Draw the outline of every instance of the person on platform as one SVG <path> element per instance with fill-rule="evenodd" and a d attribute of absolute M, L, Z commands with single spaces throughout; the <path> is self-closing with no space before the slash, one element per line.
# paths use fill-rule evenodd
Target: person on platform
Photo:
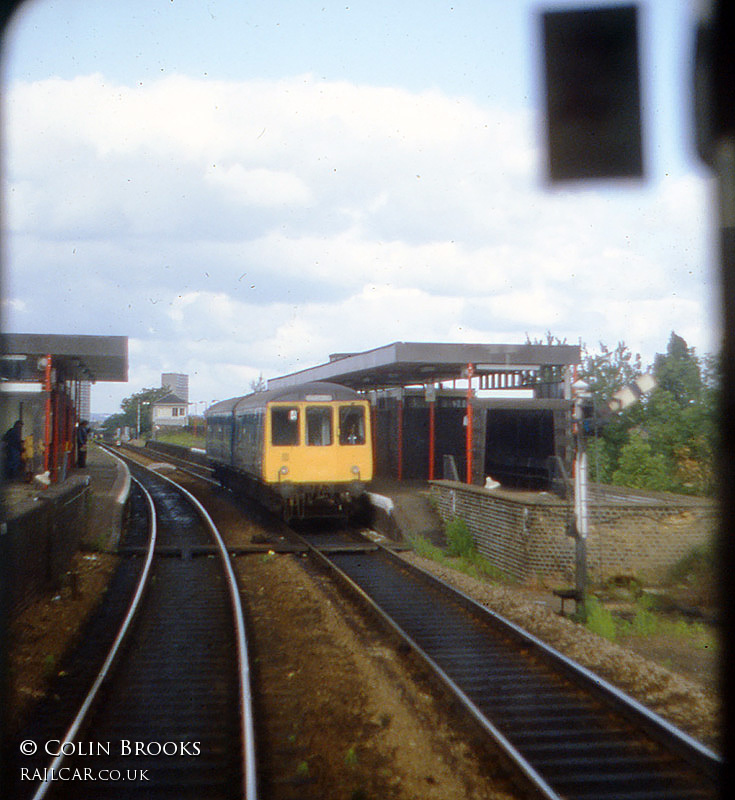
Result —
<path fill-rule="evenodd" d="M 18 419 L 13 425 L 3 436 L 2 440 L 4 447 L 4 466 L 5 476 L 8 480 L 12 480 L 18 477 L 22 474 L 22 455 L 23 451 L 22 432 L 22 422 Z"/>
<path fill-rule="evenodd" d="M 77 429 L 77 464 L 79 468 L 86 468 L 87 444 L 89 436 L 89 425 L 87 420 L 81 420 Z"/>

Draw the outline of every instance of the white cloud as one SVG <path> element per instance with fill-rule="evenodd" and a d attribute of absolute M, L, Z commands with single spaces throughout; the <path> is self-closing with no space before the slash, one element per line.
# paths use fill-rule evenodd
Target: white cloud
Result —
<path fill-rule="evenodd" d="M 697 174 L 676 175 L 642 187 L 587 187 L 544 192 L 539 185 L 540 158 L 527 112 L 511 113 L 432 91 L 418 92 L 318 80 L 309 75 L 273 81 L 215 82 L 175 76 L 133 87 L 114 84 L 94 74 L 69 81 L 55 79 L 12 86 L 5 99 L 10 327 L 61 332 L 128 334 L 134 338 L 128 394 L 166 370 L 191 372 L 193 393 L 221 397 L 219 382 L 241 393 L 260 372 L 270 376 L 322 362 L 331 351 L 368 349 L 394 340 L 515 341 L 550 330 L 573 341 L 627 341 L 633 349 L 662 350 L 673 328 L 701 350 L 706 348 L 710 252 L 705 226 L 708 184 Z"/>

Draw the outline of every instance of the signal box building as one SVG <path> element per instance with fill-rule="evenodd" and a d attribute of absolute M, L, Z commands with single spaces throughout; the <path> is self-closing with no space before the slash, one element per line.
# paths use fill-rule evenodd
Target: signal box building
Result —
<path fill-rule="evenodd" d="M 397 342 L 367 352 L 332 354 L 328 363 L 268 381 L 269 390 L 313 380 L 330 380 L 368 393 L 372 403 L 376 476 L 393 479 L 452 479 L 483 486 L 489 477 L 507 487 L 549 489 L 571 472 L 573 456 L 571 398 L 574 368 L 580 363 L 580 347 L 571 345 L 412 343 Z"/>

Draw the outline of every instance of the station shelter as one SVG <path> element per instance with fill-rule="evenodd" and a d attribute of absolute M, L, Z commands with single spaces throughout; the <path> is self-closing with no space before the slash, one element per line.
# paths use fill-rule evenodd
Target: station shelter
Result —
<path fill-rule="evenodd" d="M 330 381 L 367 393 L 371 400 L 376 476 L 391 479 L 447 479 L 482 485 L 489 479 L 510 487 L 548 489 L 571 473 L 574 451 L 572 431 L 572 388 L 574 372 L 581 359 L 580 346 L 569 345 L 427 343 L 396 342 L 367 352 L 333 354 L 327 363 L 268 381 L 269 390 L 315 380 Z"/>
<path fill-rule="evenodd" d="M 19 419 L 23 424 L 24 449 L 29 461 L 27 468 L 30 473 L 45 473 L 51 483 L 63 481 L 76 459 L 76 429 L 82 418 L 84 386 L 100 381 L 125 382 L 128 377 L 128 337 L 114 336 L 32 334 L 6 333 L 0 336 L 0 422 L 3 434 Z"/>

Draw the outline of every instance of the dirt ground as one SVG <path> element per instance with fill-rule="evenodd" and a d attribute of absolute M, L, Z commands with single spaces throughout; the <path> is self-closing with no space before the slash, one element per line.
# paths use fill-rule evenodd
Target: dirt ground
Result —
<path fill-rule="evenodd" d="M 321 575 L 296 556 L 267 553 L 236 558 L 254 661 L 253 673 L 262 760 L 261 784 L 264 796 L 278 800 L 397 798 L 519 798 L 495 760 L 477 751 L 462 726 L 452 722 L 441 702 L 402 654 L 396 652 Z M 709 667 L 694 669 L 687 679 L 674 646 L 643 659 L 627 645 L 608 642 L 555 613 L 530 588 L 493 586 L 407 553 L 406 558 L 447 580 L 617 685 L 703 742 L 716 747 L 719 727 L 719 702 L 712 680 L 714 656 Z M 35 699 L 42 696 L 65 647 L 75 640 L 85 617 L 98 601 L 117 558 L 109 554 L 79 554 L 73 567 L 77 577 L 58 594 L 41 600 L 18 617 L 12 628 L 13 719 L 29 712 Z M 248 521 L 225 493 L 201 489 L 193 479 L 182 477 L 182 482 L 204 501 L 230 546 L 263 540 L 263 530 Z"/>
<path fill-rule="evenodd" d="M 118 561 L 117 557 L 108 553 L 79 553 L 74 558 L 63 586 L 57 591 L 39 599 L 10 621 L 10 699 L 8 711 L 8 730 L 15 729 L 37 700 L 44 696 L 49 680 L 55 674 L 64 653 L 76 643 L 82 626 L 101 598 Z"/>
<path fill-rule="evenodd" d="M 237 557 L 235 562 L 246 610 L 246 622 L 253 665 L 255 708 L 259 726 L 260 787 L 268 800 L 305 800 L 321 798 L 416 800 L 453 800 L 460 797 L 506 800 L 520 796 L 487 752 L 473 749 L 466 729 L 450 721 L 446 710 L 427 685 L 332 586 L 299 556 L 269 553 Z M 194 481 L 181 480 L 206 505 L 230 547 L 263 540 L 264 531 L 247 520 L 225 494 L 203 492 Z"/>

